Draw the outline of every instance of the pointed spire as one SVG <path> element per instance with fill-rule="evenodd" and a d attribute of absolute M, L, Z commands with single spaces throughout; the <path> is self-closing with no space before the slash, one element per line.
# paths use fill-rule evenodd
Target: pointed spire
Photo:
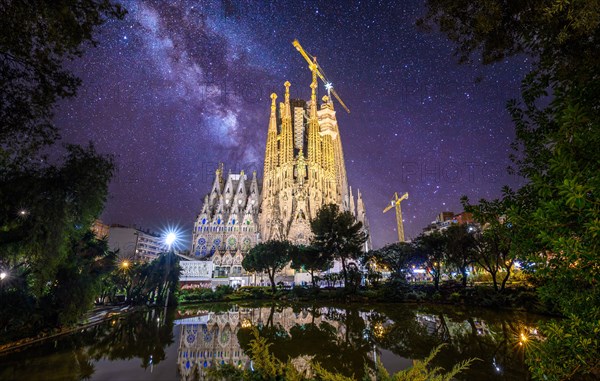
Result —
<path fill-rule="evenodd" d="M 215 172 L 215 176 L 210 196 L 209 204 L 213 207 L 215 200 L 221 195 L 222 191 L 223 181 L 222 177 L 223 167 L 223 163 L 220 163 L 216 171 Z"/>
<path fill-rule="evenodd" d="M 360 190 L 357 190 L 357 205 L 356 216 L 357 220 L 363 223 L 364 226 L 365 220 L 365 209 Z"/>
<path fill-rule="evenodd" d="M 316 57 L 313 65 L 311 65 L 312 77 L 312 81 L 310 86 L 311 88 L 311 101 L 310 118 L 317 118 L 317 97 L 316 93 L 317 85 L 317 74 Z"/>
<path fill-rule="evenodd" d="M 354 198 L 352 191 L 352 187 L 350 185 L 349 190 L 349 203 L 350 211 L 354 217 L 355 215 L 356 217 L 356 212 Z"/>
<path fill-rule="evenodd" d="M 279 152 L 279 164 L 282 165 L 293 161 L 293 133 L 291 113 L 289 88 L 291 85 L 289 81 L 284 82 L 285 90 L 285 103 L 280 103 L 280 107 L 282 120 L 281 128 Z"/>
<path fill-rule="evenodd" d="M 272 98 L 271 109 L 271 117 L 273 117 L 275 116 L 276 108 L 276 103 L 277 95 L 276 93 L 272 93 L 270 96 L 271 100 Z"/>
<path fill-rule="evenodd" d="M 284 84 L 285 88 L 286 88 L 285 93 L 285 103 L 289 108 L 290 100 L 290 96 L 289 89 L 291 85 L 292 84 L 288 81 L 287 80 Z"/>
<path fill-rule="evenodd" d="M 269 172 L 277 166 L 277 129 L 276 106 L 276 101 L 277 95 L 273 92 L 270 97 L 272 101 L 271 106 L 271 110 L 267 138 L 265 153 L 264 170 L 263 176 L 267 179 Z"/>

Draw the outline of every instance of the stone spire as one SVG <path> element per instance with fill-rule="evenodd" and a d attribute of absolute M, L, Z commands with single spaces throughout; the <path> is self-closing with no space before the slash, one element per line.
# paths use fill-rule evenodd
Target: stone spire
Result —
<path fill-rule="evenodd" d="M 277 165 L 277 129 L 276 106 L 276 100 L 277 96 L 274 92 L 271 95 L 272 104 L 271 102 L 271 111 L 269 124 L 268 131 L 264 165 L 264 172 L 263 176 L 266 178 L 269 172 L 274 169 Z"/>
<path fill-rule="evenodd" d="M 352 193 L 352 189 L 350 185 L 349 190 L 349 203 L 350 211 L 352 214 L 352 215 L 356 217 L 356 210 L 355 206 L 354 197 Z"/>
<path fill-rule="evenodd" d="M 289 81 L 284 82 L 285 89 L 285 103 L 281 103 L 280 107 L 282 119 L 282 124 L 280 140 L 281 145 L 279 153 L 279 164 L 291 163 L 293 160 L 293 141 L 292 120 L 290 104 L 290 96 L 289 89 L 291 85 Z"/>
<path fill-rule="evenodd" d="M 311 85 L 311 96 L 309 117 L 308 138 L 308 159 L 309 163 L 320 164 L 321 162 L 321 138 L 319 134 L 319 125 L 317 113 L 317 101 L 316 92 L 317 84 L 316 63 L 311 66 L 313 77 Z"/>
<path fill-rule="evenodd" d="M 365 216 L 366 214 L 365 209 L 360 190 L 357 190 L 357 205 L 356 216 L 357 220 L 363 223 L 364 226 L 365 220 Z"/>

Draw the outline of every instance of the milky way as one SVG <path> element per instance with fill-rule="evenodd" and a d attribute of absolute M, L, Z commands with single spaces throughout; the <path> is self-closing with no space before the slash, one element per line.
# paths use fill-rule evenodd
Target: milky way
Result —
<path fill-rule="evenodd" d="M 319 61 L 352 113 L 346 114 L 339 106 L 337 112 L 350 184 L 363 193 L 375 247 L 396 240 L 394 213 L 381 214 L 394 192 L 409 192 L 409 199 L 402 204 L 407 237 L 415 237 L 441 210 L 461 211 L 459 197 L 466 194 L 472 199 L 499 197 L 502 184 L 515 185 L 522 181 L 505 173 L 514 129 L 505 107 L 507 100 L 518 96 L 520 80 L 530 65 L 526 56 L 484 67 L 477 62 L 460 66 L 453 54 L 453 46 L 441 33 L 418 30 L 414 22 L 426 12 L 420 1 L 352 3 L 294 1 L 252 2 L 147 1 L 122 3 L 129 12 L 124 20 L 110 21 L 100 29 L 97 48 L 89 48 L 83 58 L 68 64 L 84 81 L 78 97 L 61 104 L 56 115 L 65 141 L 82 143 L 92 140 L 100 152 L 115 154 L 118 168 L 102 220 L 107 223 L 134 224 L 155 230 L 175 224 L 189 231 L 219 162 L 234 170 L 257 171 L 261 176 L 271 92 L 282 94 L 285 80 L 292 82 L 291 96 L 309 98 L 310 71 L 291 43 L 296 37 Z"/>

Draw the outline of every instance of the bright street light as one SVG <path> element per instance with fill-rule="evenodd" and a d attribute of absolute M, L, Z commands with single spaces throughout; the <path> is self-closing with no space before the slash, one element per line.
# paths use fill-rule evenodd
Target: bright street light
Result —
<path fill-rule="evenodd" d="M 174 232 L 170 232 L 166 235 L 165 240 L 165 242 L 169 249 L 170 249 L 173 244 L 177 239 L 177 234 Z"/>
<path fill-rule="evenodd" d="M 5 272 L 1 272 L 0 275 L 0 280 L 3 280 L 9 275 Z"/>

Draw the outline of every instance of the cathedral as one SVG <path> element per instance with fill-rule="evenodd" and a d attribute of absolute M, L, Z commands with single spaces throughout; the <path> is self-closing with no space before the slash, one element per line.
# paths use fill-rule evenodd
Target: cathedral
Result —
<path fill-rule="evenodd" d="M 262 182 L 258 181 L 256 171 L 250 177 L 242 171 L 238 174 L 228 173 L 225 177 L 222 165 L 217 168 L 210 193 L 205 196 L 203 204 L 194 226 L 192 248 L 192 255 L 199 259 L 212 258 L 217 276 L 231 276 L 241 272 L 241 261 L 245 253 L 258 242 L 274 239 L 285 239 L 298 244 L 309 244 L 311 239 L 310 220 L 315 218 L 320 207 L 329 203 L 335 203 L 344 211 L 349 211 L 361 222 L 368 234 L 369 226 L 362 197 L 358 190 L 356 202 L 348 183 L 340 133 L 332 100 L 325 95 L 320 106 L 317 100 L 317 80 L 313 73 L 310 100 L 290 99 L 290 82 L 285 82 L 283 101 L 277 104 L 277 94 L 271 94 L 270 116 L 268 125 Z M 369 242 L 364 249 L 369 250 Z"/>

